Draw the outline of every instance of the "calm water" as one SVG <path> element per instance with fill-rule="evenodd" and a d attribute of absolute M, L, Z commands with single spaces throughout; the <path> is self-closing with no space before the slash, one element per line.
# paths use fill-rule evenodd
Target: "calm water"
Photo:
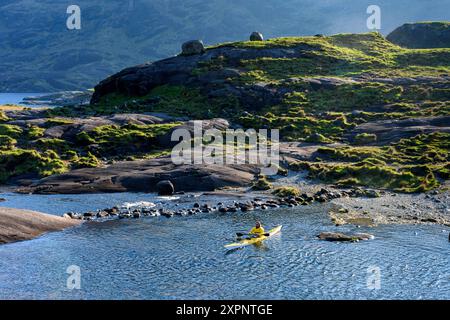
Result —
<path fill-rule="evenodd" d="M 27 106 L 28 107 L 32 107 L 35 105 L 28 105 L 23 103 L 23 99 L 26 97 L 33 97 L 46 95 L 46 93 L 0 93 L 0 105 L 10 104 Z"/>
<path fill-rule="evenodd" d="M 0 246 L 0 299 L 30 298 L 39 299 L 277 299 L 450 299 L 449 228 L 438 226 L 383 226 L 375 228 L 333 227 L 326 217 L 324 204 L 314 206 L 223 215 L 217 214 L 201 214 L 192 217 L 154 218 L 92 222 L 61 232 L 48 234 L 34 240 Z M 8 200 L 1 205 L 39 210 L 59 214 L 69 210 L 78 211 L 101 208 L 130 201 L 147 201 L 158 202 L 163 200 L 144 194 L 50 196 L 1 194 Z M 256 218 L 262 219 L 267 228 L 282 223 L 284 228 L 281 234 L 265 242 L 263 247 L 248 247 L 229 253 L 222 246 L 233 240 L 233 232 L 248 229 Z M 376 236 L 375 240 L 356 243 L 332 243 L 316 240 L 314 236 L 321 231 L 337 231 L 370 232 Z M 81 267 L 81 290 L 68 291 L 66 270 L 71 264 Z M 367 269 L 378 266 L 381 271 L 381 289 L 372 291 L 367 288 Z M 178 202 L 209 201 L 220 201 L 220 199 L 202 198 L 181 198 Z"/>

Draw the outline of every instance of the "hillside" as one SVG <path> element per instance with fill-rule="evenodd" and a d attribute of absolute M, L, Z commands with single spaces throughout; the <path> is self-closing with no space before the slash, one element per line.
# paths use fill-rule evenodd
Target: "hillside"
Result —
<path fill-rule="evenodd" d="M 252 0 L 240 1 L 218 0 L 207 1 L 201 0 L 167 0 L 163 1 L 145 0 L 103 0 L 95 1 L 79 0 L 75 3 L 81 7 L 82 26 L 80 31 L 67 31 L 66 26 L 68 2 L 60 0 L 1 0 L 0 5 L 0 92 L 49 92 L 65 90 L 77 90 L 91 88 L 100 80 L 128 66 L 148 61 L 154 61 L 179 53 L 181 43 L 191 39 L 200 39 L 209 44 L 248 38 L 250 31 L 259 30 L 267 37 L 275 37 L 285 35 L 313 35 L 317 33 L 329 34 L 340 32 L 363 32 L 366 28 L 366 8 L 371 2 L 367 0 L 346 0 L 345 5 L 339 0 L 320 1 L 302 0 L 289 0 L 281 2 L 277 0 Z M 448 19 L 449 5 L 443 2 L 431 4 L 420 0 L 399 1 L 379 0 L 378 4 L 391 13 L 383 18 L 382 32 L 387 33 L 395 28 L 400 20 Z"/>
<path fill-rule="evenodd" d="M 329 36 L 278 38 L 267 41 L 225 43 L 207 48 L 205 54 L 181 55 L 152 63 L 128 68 L 104 80 L 96 86 L 91 105 L 40 111 L 5 112 L 2 133 L 4 141 L 13 147 L 14 151 L 2 151 L 1 165 L 7 166 L 2 181 L 9 181 L 30 173 L 41 176 L 64 172 L 70 169 L 99 166 L 119 160 L 147 159 L 167 154 L 171 147 L 166 138 L 175 127 L 186 125 L 186 119 L 202 119 L 225 118 L 234 126 L 249 128 L 275 128 L 280 130 L 281 139 L 302 150 L 306 146 L 313 151 L 299 156 L 287 151 L 285 166 L 292 170 L 308 170 L 310 178 L 344 186 L 365 186 L 407 192 L 425 191 L 444 185 L 449 178 L 450 124 L 450 49 L 405 49 L 391 43 L 377 33 L 331 35 Z M 229 123 L 215 119 L 209 123 L 222 131 Z M 91 179 L 93 172 L 76 172 L 82 181 Z M 48 185 L 54 185 L 59 181 L 50 179 L 43 181 Z M 17 172 L 10 170 L 13 163 Z"/>
<path fill-rule="evenodd" d="M 405 24 L 396 29 L 387 36 L 388 40 L 398 45 L 409 48 L 450 48 L 450 22 L 422 22 L 420 23 L 413 23 Z"/>

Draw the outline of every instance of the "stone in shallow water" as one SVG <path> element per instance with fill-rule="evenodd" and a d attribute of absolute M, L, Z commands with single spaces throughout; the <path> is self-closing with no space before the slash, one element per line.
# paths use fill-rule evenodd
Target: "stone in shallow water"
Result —
<path fill-rule="evenodd" d="M 317 237 L 322 240 L 330 241 L 343 242 L 356 242 L 362 240 L 369 240 L 374 239 L 374 236 L 369 234 L 363 233 L 350 234 L 346 234 L 334 232 L 321 232 Z"/>
<path fill-rule="evenodd" d="M 86 212 L 82 215 L 85 217 L 94 217 L 96 214 L 93 212 Z"/>
<path fill-rule="evenodd" d="M 101 212 L 100 210 L 97 214 L 97 218 L 103 218 L 108 216 L 109 215 L 108 212 L 107 212 L 103 210 Z"/>

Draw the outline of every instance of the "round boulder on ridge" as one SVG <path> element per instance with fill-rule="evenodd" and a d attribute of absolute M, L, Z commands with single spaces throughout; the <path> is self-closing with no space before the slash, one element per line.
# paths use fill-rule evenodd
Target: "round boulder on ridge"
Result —
<path fill-rule="evenodd" d="M 250 36 L 250 41 L 264 41 L 263 35 L 259 32 L 255 32 L 257 31 L 253 32 Z"/>
<path fill-rule="evenodd" d="M 182 48 L 182 55 L 190 55 L 201 54 L 205 52 L 205 48 L 203 42 L 200 40 L 193 40 L 183 43 Z"/>

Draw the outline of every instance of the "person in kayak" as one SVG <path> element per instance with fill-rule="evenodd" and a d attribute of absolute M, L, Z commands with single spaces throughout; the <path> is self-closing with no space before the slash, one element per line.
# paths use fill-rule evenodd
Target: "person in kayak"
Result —
<path fill-rule="evenodd" d="M 255 227 L 252 228 L 249 233 L 251 235 L 258 236 L 258 237 L 262 236 L 265 232 L 260 221 L 256 221 Z"/>

